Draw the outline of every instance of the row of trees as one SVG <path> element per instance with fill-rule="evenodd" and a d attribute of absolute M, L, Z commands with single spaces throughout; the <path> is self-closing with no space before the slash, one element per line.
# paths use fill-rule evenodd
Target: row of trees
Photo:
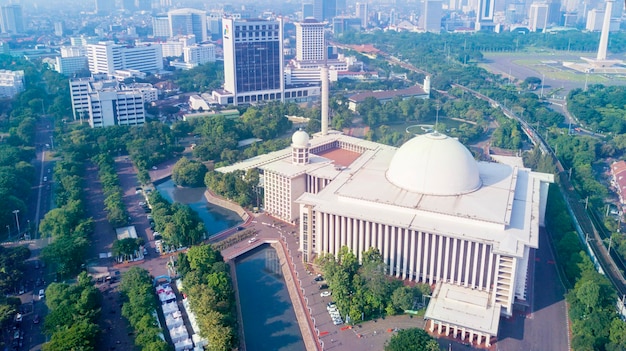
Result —
<path fill-rule="evenodd" d="M 389 268 L 385 265 L 381 253 L 375 248 L 370 248 L 362 254 L 362 261 L 360 265 L 357 258 L 347 247 L 343 246 L 336 257 L 331 254 L 325 254 L 316 259 L 316 263 L 320 265 L 325 278 L 333 294 L 333 298 L 342 314 L 349 317 L 349 323 L 356 323 L 361 320 L 365 320 L 386 315 L 392 315 L 417 308 L 422 301 L 422 296 L 431 294 L 429 284 L 419 284 L 414 287 L 403 286 L 402 281 L 389 277 L 386 273 Z"/>
<path fill-rule="evenodd" d="M 0 330 L 8 330 L 17 312 L 18 308 L 21 303 L 19 298 L 10 297 L 10 295 L 18 290 L 24 276 L 25 262 L 31 255 L 30 250 L 25 246 L 19 246 L 12 248 L 7 248 L 0 245 Z"/>
<path fill-rule="evenodd" d="M 162 339 L 162 331 L 158 324 L 156 310 L 158 307 L 158 301 L 155 295 L 152 282 L 152 278 L 146 270 L 139 267 L 132 267 L 122 275 L 122 279 L 119 288 L 123 299 L 122 310 L 122 314 L 129 322 L 135 333 L 135 342 L 136 346 L 145 351 L 167 351 L 172 348 Z"/>
<path fill-rule="evenodd" d="M 200 330 L 200 335 L 208 340 L 208 351 L 228 351 L 233 349 L 238 345 L 237 330 L 237 318 L 234 291 L 230 274 L 230 268 L 224 261 L 219 251 L 215 250 L 210 244 L 191 247 L 186 254 L 182 253 L 178 255 L 177 266 L 178 273 L 183 277 L 183 290 L 189 297 L 191 309 L 195 314 Z"/>
<path fill-rule="evenodd" d="M 155 225 L 155 231 L 161 233 L 164 244 L 173 248 L 187 247 L 198 244 L 207 237 L 207 232 L 201 219 L 196 212 L 192 210 L 189 206 L 178 203 L 171 204 L 158 192 L 152 192 L 149 198 L 149 202 L 152 208 L 152 215 Z"/>
<path fill-rule="evenodd" d="M 110 154 L 101 153 L 91 158 L 91 159 L 98 167 L 99 178 L 103 188 L 104 198 L 105 196 L 104 203 L 108 221 L 115 227 L 121 227 L 128 224 L 128 215 L 123 199 L 123 191 L 119 184 L 119 180 L 115 166 L 115 162 Z"/>
<path fill-rule="evenodd" d="M 56 194 L 55 199 L 56 207 L 48 212 L 40 223 L 39 229 L 42 236 L 54 238 L 52 242 L 42 250 L 42 258 L 47 262 L 54 265 L 58 274 L 62 277 L 69 277 L 80 272 L 81 268 L 85 261 L 87 250 L 90 244 L 90 236 L 93 232 L 94 224 L 92 218 L 86 218 L 85 207 L 83 200 L 83 188 L 84 160 L 81 155 L 65 153 L 63 158 L 55 163 L 54 177 L 57 185 L 55 190 Z"/>
<path fill-rule="evenodd" d="M 87 273 L 83 272 L 78 277 L 76 284 L 54 283 L 50 284 L 46 290 L 46 304 L 49 310 L 44 322 L 45 333 L 50 336 L 50 341 L 43 345 L 42 350 L 48 351 L 83 350 L 88 351 L 97 349 L 96 343 L 100 333 L 100 328 L 97 323 L 101 310 L 102 296 L 98 289 L 94 287 L 93 283 Z"/>

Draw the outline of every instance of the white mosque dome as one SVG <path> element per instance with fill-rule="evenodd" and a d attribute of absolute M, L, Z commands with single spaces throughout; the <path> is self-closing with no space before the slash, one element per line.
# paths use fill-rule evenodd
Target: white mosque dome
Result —
<path fill-rule="evenodd" d="M 308 133 L 307 133 L 301 129 L 300 129 L 293 134 L 292 139 L 292 146 L 301 148 L 308 147 L 309 141 L 309 137 Z"/>
<path fill-rule="evenodd" d="M 409 191 L 425 194 L 447 196 L 464 194 L 472 192 L 480 188 L 482 184 L 480 177 L 477 163 L 467 148 L 455 139 L 436 132 L 415 137 L 404 144 L 395 152 L 386 174 L 389 181 L 395 185 Z"/>

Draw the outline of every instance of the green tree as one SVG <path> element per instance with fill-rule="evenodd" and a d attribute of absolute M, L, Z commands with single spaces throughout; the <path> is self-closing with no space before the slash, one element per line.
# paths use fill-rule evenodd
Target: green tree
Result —
<path fill-rule="evenodd" d="M 397 331 L 385 345 L 384 350 L 387 351 L 438 351 L 439 349 L 437 342 L 422 329 L 416 328 Z"/>
<path fill-rule="evenodd" d="M 172 173 L 172 179 L 176 185 L 182 186 L 197 187 L 202 186 L 204 182 L 204 177 L 208 170 L 204 164 L 195 161 L 191 161 L 185 157 L 183 157 L 173 166 Z"/>

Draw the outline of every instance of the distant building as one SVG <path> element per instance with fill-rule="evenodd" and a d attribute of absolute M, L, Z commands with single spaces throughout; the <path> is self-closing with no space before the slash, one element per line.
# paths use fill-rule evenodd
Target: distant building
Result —
<path fill-rule="evenodd" d="M 303 21 L 295 23 L 296 29 L 296 60 L 301 61 L 307 61 L 324 60 L 326 52 L 326 45 L 324 29 L 326 22 L 320 22 L 313 18 L 310 18 Z"/>
<path fill-rule="evenodd" d="M 374 98 L 383 104 L 392 100 L 396 97 L 404 99 L 412 98 L 412 97 L 424 99 L 428 99 L 430 95 L 430 88 L 429 77 L 426 78 L 423 88 L 417 85 L 408 88 L 388 91 L 371 91 L 355 94 L 348 98 L 349 104 L 349 109 L 356 112 L 359 104 L 363 102 L 368 98 Z"/>
<path fill-rule="evenodd" d="M 11 98 L 24 90 L 24 71 L 20 70 L 18 71 L 4 70 L 0 70 L 0 98 Z"/>
<path fill-rule="evenodd" d="M 54 32 L 55 36 L 62 37 L 65 35 L 65 25 L 64 21 L 54 22 Z"/>
<path fill-rule="evenodd" d="M 65 57 L 61 56 L 55 58 L 55 65 L 54 70 L 63 75 L 68 76 L 73 76 L 79 72 L 88 70 L 88 58 L 85 56 L 77 56 Z"/>
<path fill-rule="evenodd" d="M 313 0 L 313 17 L 319 21 L 330 21 L 333 17 L 341 15 L 346 15 L 346 0 Z"/>
<path fill-rule="evenodd" d="M 24 23 L 21 5 L 12 4 L 10 5 L 2 5 L 0 8 L 0 28 L 2 33 L 17 34 L 24 33 Z"/>
<path fill-rule="evenodd" d="M 216 62 L 215 48 L 215 44 L 205 44 L 199 45 L 195 45 L 189 46 L 183 48 L 183 57 L 185 63 L 198 65 L 210 62 Z"/>
<path fill-rule="evenodd" d="M 69 83 L 71 96 L 72 106 L 75 120 L 79 120 L 88 119 L 89 123 L 92 128 L 96 128 L 117 125 L 142 125 L 145 121 L 144 95 L 152 96 L 153 91 L 145 86 L 133 88 L 122 85 L 118 81 L 109 79 L 106 75 L 97 75 L 90 78 L 71 79 Z"/>
<path fill-rule="evenodd" d="M 142 72 L 155 72 L 163 69 L 163 64 L 161 48 L 159 45 L 144 44 L 136 46 L 128 46 L 116 44 L 110 41 L 87 45 L 87 54 L 89 65 L 89 69 L 92 74 L 102 73 L 113 74 L 118 70 L 136 70 Z"/>
<path fill-rule="evenodd" d="M 208 40 L 207 33 L 207 15 L 206 11 L 188 8 L 179 9 L 168 11 L 168 16 L 170 32 L 170 36 L 189 35 L 194 34 L 197 42 L 204 42 Z"/>
<path fill-rule="evenodd" d="M 548 24 L 548 15 L 549 9 L 548 4 L 544 3 L 532 3 L 530 7 L 529 20 L 529 25 L 530 31 L 535 32 L 542 31 L 546 29 Z"/>
<path fill-rule="evenodd" d="M 115 2 L 110 0 L 94 0 L 95 4 L 95 11 L 97 14 L 101 14 L 101 15 L 110 13 L 115 11 Z"/>
<path fill-rule="evenodd" d="M 443 14 L 442 5 L 442 0 L 424 0 L 423 3 L 424 6 L 422 15 L 420 18 L 423 30 L 427 32 L 437 33 L 441 33 L 441 22 Z"/>
<path fill-rule="evenodd" d="M 337 16 L 332 19 L 332 29 L 334 34 L 339 35 L 349 31 L 358 32 L 361 30 L 361 19 L 357 17 L 347 16 Z"/>
<path fill-rule="evenodd" d="M 82 35 L 80 36 L 74 37 L 70 37 L 70 45 L 73 46 L 82 46 L 84 47 L 90 44 L 96 44 L 99 42 L 99 38 L 95 36 L 86 36 Z"/>
<path fill-rule="evenodd" d="M 586 30 L 591 31 L 598 31 L 598 32 L 602 30 L 602 28 L 604 17 L 604 10 L 593 9 L 588 12 L 586 24 Z"/>
<path fill-rule="evenodd" d="M 160 14 L 162 15 L 157 15 L 152 18 L 153 36 L 157 38 L 167 38 L 171 36 L 169 18 L 167 14 Z"/>
<path fill-rule="evenodd" d="M 475 31 L 486 30 L 491 31 L 495 26 L 494 22 L 495 6 L 496 0 L 478 0 L 478 5 L 476 14 Z"/>
<path fill-rule="evenodd" d="M 356 5 L 356 17 L 360 18 L 361 22 L 361 27 L 363 28 L 367 28 L 368 26 L 368 19 L 369 21 L 368 14 L 368 10 L 369 10 L 367 2 L 357 2 Z"/>

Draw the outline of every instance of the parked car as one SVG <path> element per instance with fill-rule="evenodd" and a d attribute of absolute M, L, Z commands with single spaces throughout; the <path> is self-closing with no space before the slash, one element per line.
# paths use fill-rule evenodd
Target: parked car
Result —
<path fill-rule="evenodd" d="M 251 244 L 257 241 L 257 238 L 255 237 L 253 237 L 249 239 L 248 242 L 250 244 Z"/>
<path fill-rule="evenodd" d="M 324 279 L 322 275 L 320 274 L 318 274 L 314 279 L 314 281 L 318 282 L 323 280 Z"/>
<path fill-rule="evenodd" d="M 35 314 L 33 317 L 33 324 L 39 324 L 40 322 L 40 318 L 38 314 Z"/>
<path fill-rule="evenodd" d="M 44 289 L 40 289 L 39 292 L 38 296 L 40 301 L 41 300 L 44 298 L 45 298 L 45 291 Z"/>
<path fill-rule="evenodd" d="M 327 289 L 330 287 L 326 284 L 320 284 L 319 286 L 319 290 L 322 290 Z"/>
<path fill-rule="evenodd" d="M 319 295 L 322 297 L 326 297 L 331 296 L 332 292 L 331 294 L 331 291 L 324 291 Z"/>

